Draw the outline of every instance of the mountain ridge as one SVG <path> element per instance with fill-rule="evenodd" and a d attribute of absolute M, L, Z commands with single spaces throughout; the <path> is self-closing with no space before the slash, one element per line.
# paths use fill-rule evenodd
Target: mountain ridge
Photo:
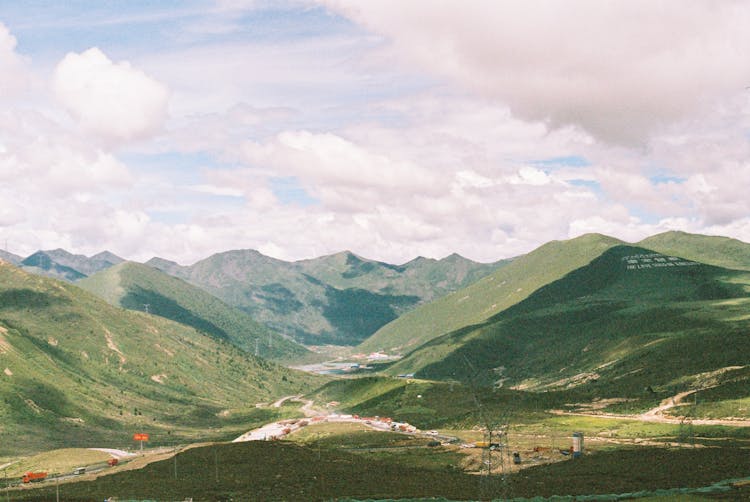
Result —
<path fill-rule="evenodd" d="M 692 388 L 704 375 L 747 365 L 746 355 L 750 340 L 745 334 L 750 322 L 744 313 L 750 305 L 750 273 L 705 264 L 631 245 L 618 245 L 607 250 L 589 263 L 540 288 L 527 298 L 480 323 L 466 326 L 425 343 L 388 369 L 389 373 L 414 373 L 426 379 L 469 381 L 478 377 L 485 384 L 506 385 L 519 389 L 549 390 L 582 386 L 609 397 L 640 394 L 646 387 L 677 392 Z"/>
<path fill-rule="evenodd" d="M 552 241 L 541 246 L 529 253 L 516 258 L 494 272 L 470 284 L 435 301 L 421 306 L 405 314 L 393 322 L 384 326 L 355 349 L 361 352 L 385 351 L 391 353 L 405 353 L 434 338 L 464 326 L 480 322 L 525 298 L 539 287 L 587 263 L 610 247 L 624 242 L 617 239 L 599 234 L 586 234 L 567 241 Z M 557 269 L 547 269 L 547 264 L 557 258 Z M 505 295 L 498 298 L 498 289 Z"/>
<path fill-rule="evenodd" d="M 245 313 L 227 305 L 217 298 L 189 283 L 146 265 L 133 262 L 122 262 L 78 282 L 78 286 L 100 296 L 111 304 L 132 310 L 148 312 L 192 327 L 211 336 L 228 341 L 249 352 L 258 354 L 270 359 L 281 360 L 302 356 L 308 351 L 295 343 L 281 337 L 264 326 L 259 324 Z"/>
<path fill-rule="evenodd" d="M 452 258 L 454 265 L 437 260 L 433 262 L 410 262 L 411 266 L 390 264 L 362 258 L 348 250 L 314 259 L 286 262 L 265 256 L 255 250 L 234 250 L 213 255 L 188 267 L 176 266 L 171 262 L 154 259 L 150 263 L 207 291 L 232 306 L 239 308 L 273 329 L 306 344 L 317 345 L 324 344 L 351 345 L 360 341 L 382 326 L 420 303 L 426 302 L 474 280 L 507 263 L 479 264 L 466 259 Z"/>

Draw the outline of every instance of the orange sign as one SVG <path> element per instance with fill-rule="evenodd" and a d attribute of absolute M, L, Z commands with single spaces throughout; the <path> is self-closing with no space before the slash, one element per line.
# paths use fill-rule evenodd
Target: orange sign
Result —
<path fill-rule="evenodd" d="M 149 434 L 145 433 L 135 433 L 133 436 L 133 440 L 138 441 L 149 441 Z"/>

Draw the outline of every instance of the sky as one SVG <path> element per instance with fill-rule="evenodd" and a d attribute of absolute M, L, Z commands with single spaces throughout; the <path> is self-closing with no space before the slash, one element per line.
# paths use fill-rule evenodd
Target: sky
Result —
<path fill-rule="evenodd" d="M 138 262 L 157 256 L 187 264 L 229 249 L 253 249 L 282 260 L 300 260 L 348 250 L 370 259 L 402 264 L 418 256 L 441 258 L 455 252 L 483 263 L 523 254 L 549 241 L 596 231 L 632 242 L 670 229 L 750 240 L 750 3 L 742 1 L 622 0 L 356 0 L 16 1 L 0 0 L 0 247 L 21 256 L 56 247 L 91 256 L 105 249 Z"/>

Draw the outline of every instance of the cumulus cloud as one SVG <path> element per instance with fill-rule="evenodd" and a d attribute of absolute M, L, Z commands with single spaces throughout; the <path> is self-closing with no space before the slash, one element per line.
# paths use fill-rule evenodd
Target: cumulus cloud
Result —
<path fill-rule="evenodd" d="M 11 96 L 21 91 L 28 85 L 29 79 L 28 71 L 25 60 L 15 52 L 17 42 L 15 38 L 3 23 L 0 23 L 0 97 L 4 97 Z"/>
<path fill-rule="evenodd" d="M 380 195 L 387 196 L 387 190 L 392 189 L 430 192 L 436 189 L 442 182 L 434 173 L 418 164 L 371 151 L 340 136 L 332 133 L 314 133 L 307 131 L 285 131 L 280 133 L 271 141 L 264 143 L 248 141 L 243 145 L 243 152 L 247 161 L 254 165 L 273 168 L 277 173 L 298 176 L 318 189 L 322 193 L 327 193 L 332 189 L 346 188 L 377 189 Z"/>
<path fill-rule="evenodd" d="M 53 84 L 54 92 L 61 103 L 80 123 L 85 130 L 110 141 L 127 141 L 147 137 L 161 129 L 166 116 L 169 93 L 167 87 L 132 66 L 126 61 L 114 63 L 98 48 L 92 48 L 80 53 L 68 53 L 58 64 L 55 70 Z"/>
<path fill-rule="evenodd" d="M 40 114 L 26 111 L 11 111 L 0 114 L 0 127 L 6 143 L 0 151 L 0 179 L 8 185 L 17 187 L 15 191 L 23 193 L 41 193 L 66 197 L 76 193 L 97 192 L 104 189 L 129 187 L 133 179 L 127 167 L 109 153 L 92 145 L 84 139 L 71 134 L 58 124 Z"/>
<path fill-rule="evenodd" d="M 491 0 L 460 2 L 441 0 L 402 2 L 394 0 L 322 0 L 327 6 L 391 40 L 401 59 L 462 84 L 466 88 L 509 105 L 515 115 L 532 120 L 547 120 L 555 126 L 574 124 L 607 141 L 623 144 L 645 144 L 649 134 L 718 98 L 741 92 L 750 80 L 750 62 L 746 49 L 750 44 L 750 8 L 746 2 L 728 2 L 666 0 L 661 2 L 604 0 L 498 2 Z"/>
<path fill-rule="evenodd" d="M 374 258 L 402 262 L 421 254 L 439 258 L 455 251 L 477 259 L 487 261 L 528 251 L 538 243 L 538 235 L 567 238 L 570 221 L 598 214 L 623 220 L 622 211 L 613 213 L 585 187 L 570 186 L 563 178 L 531 164 L 533 158 L 563 155 L 586 140 L 575 131 L 549 132 L 544 126 L 516 120 L 502 107 L 488 107 L 480 102 L 444 99 L 440 103 L 428 96 L 409 100 L 409 120 L 402 126 L 363 124 L 335 134 L 304 131 L 283 131 L 263 141 L 247 141 L 242 148 L 245 167 L 212 172 L 211 183 L 217 190 L 243 190 L 247 203 L 242 215 L 229 215 L 221 224 L 245 227 L 244 237 L 270 249 L 285 249 L 278 257 L 298 259 L 337 251 L 345 247 Z M 267 177 L 292 175 L 317 201 L 300 213 L 262 188 Z M 275 229 L 274 238 L 251 222 L 264 220 Z M 397 108 L 404 103 L 390 103 L 383 106 Z M 220 232 L 216 223 L 207 232 Z"/>

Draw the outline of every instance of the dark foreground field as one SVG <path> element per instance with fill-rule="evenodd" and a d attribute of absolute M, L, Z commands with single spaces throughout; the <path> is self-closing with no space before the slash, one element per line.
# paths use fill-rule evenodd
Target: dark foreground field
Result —
<path fill-rule="evenodd" d="M 125 471 L 90 481 L 60 484 L 60 501 L 102 501 L 109 497 L 127 500 L 207 500 L 263 501 L 267 500 L 304 501 L 353 499 L 404 499 L 424 497 L 438 497 L 450 500 L 470 500 L 561 495 L 621 493 L 669 488 L 706 486 L 723 479 L 750 477 L 750 450 L 739 448 L 689 448 L 679 449 L 645 448 L 604 451 L 549 465 L 529 468 L 511 476 L 504 483 L 500 475 L 488 479 L 444 467 L 414 467 L 370 459 L 366 456 L 322 448 L 301 446 L 285 442 L 252 442 L 235 444 L 223 444 L 192 449 L 178 454 L 177 458 L 154 463 L 138 471 Z M 10 500 L 56 500 L 55 486 L 12 492 Z M 731 500 L 743 499 L 748 492 L 735 491 L 723 494 Z"/>

